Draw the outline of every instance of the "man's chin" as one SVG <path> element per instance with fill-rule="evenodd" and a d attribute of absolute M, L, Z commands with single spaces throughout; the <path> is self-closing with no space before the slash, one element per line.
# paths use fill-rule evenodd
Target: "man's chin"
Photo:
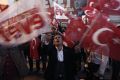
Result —
<path fill-rule="evenodd" d="M 55 44 L 55 46 L 59 46 L 59 44 Z"/>

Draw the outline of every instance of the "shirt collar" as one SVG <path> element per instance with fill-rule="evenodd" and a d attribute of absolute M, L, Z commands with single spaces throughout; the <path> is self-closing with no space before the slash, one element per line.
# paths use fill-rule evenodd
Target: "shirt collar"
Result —
<path fill-rule="evenodd" d="M 59 50 L 58 47 L 55 47 L 57 50 L 58 51 L 64 50 L 63 49 L 63 45 L 62 48 Z"/>

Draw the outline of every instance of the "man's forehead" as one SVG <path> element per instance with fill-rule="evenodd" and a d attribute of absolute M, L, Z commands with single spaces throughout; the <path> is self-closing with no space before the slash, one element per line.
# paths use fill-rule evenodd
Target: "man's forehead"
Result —
<path fill-rule="evenodd" d="M 45 34 L 49 36 L 53 34 L 50 33 Z"/>
<path fill-rule="evenodd" d="M 62 36 L 58 34 L 54 36 L 54 38 L 58 37 L 62 37 Z"/>
<path fill-rule="evenodd" d="M 58 36 L 63 37 L 60 35 L 56 35 L 53 37 L 60 37 Z"/>

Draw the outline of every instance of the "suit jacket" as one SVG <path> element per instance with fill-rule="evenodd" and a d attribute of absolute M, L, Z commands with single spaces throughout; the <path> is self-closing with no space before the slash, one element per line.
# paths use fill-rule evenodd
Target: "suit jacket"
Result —
<path fill-rule="evenodd" d="M 74 64 L 75 66 L 74 61 L 74 50 L 70 48 L 63 46 L 63 50 L 64 60 L 64 64 L 65 72 L 64 70 L 66 78 L 65 80 L 74 80 L 74 75 L 75 71 L 74 68 L 75 70 Z M 56 80 L 54 78 L 56 66 L 57 66 L 57 60 L 58 62 L 57 55 L 57 51 L 54 45 L 50 50 L 49 53 L 50 51 L 49 56 L 48 66 L 45 74 L 45 76 L 46 80 Z"/>

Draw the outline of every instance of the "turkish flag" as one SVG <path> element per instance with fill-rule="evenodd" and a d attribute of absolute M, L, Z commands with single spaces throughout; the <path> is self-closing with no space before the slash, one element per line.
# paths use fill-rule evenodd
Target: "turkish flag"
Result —
<path fill-rule="evenodd" d="M 86 25 L 82 22 L 81 18 L 75 18 L 77 19 L 74 18 L 72 19 L 71 19 L 70 23 L 69 23 L 67 28 L 64 34 L 65 39 L 63 40 L 67 41 L 66 44 L 68 41 L 68 45 L 74 46 L 76 42 L 80 41 L 81 38 L 85 31 L 86 31 L 87 27 L 88 26 L 84 26 Z"/>
<path fill-rule="evenodd" d="M 84 12 L 88 20 L 87 23 L 89 26 L 92 22 L 97 16 L 100 12 L 95 8 L 88 6 L 84 8 Z"/>
<path fill-rule="evenodd" d="M 30 43 L 30 57 L 33 59 L 39 59 L 39 53 L 40 55 L 39 50 L 40 42 L 39 38 L 33 38 Z"/>
<path fill-rule="evenodd" d="M 99 46 L 100 45 L 96 45 L 93 40 L 92 35 L 93 37 L 94 32 L 101 28 L 102 28 L 104 23 L 100 23 L 103 22 L 102 18 L 101 20 L 99 15 L 99 19 L 98 17 L 97 21 L 94 22 L 94 25 L 91 25 L 89 29 L 88 27 L 88 31 L 86 35 L 83 36 L 86 36 L 84 40 L 82 45 L 87 48 L 91 50 L 97 49 L 95 48 Z M 99 21 L 99 22 L 98 23 L 98 21 Z"/>
<path fill-rule="evenodd" d="M 113 15 L 120 15 L 120 0 L 90 0 L 88 3 L 88 5 L 97 9 L 101 12 L 106 14 Z"/>
<path fill-rule="evenodd" d="M 114 59 L 116 60 L 120 60 L 120 53 L 119 55 L 120 49 L 120 29 L 117 27 L 112 27 L 110 28 L 114 31 L 110 34 L 108 35 L 111 35 L 110 39 L 108 40 L 108 44 L 107 45 L 109 46 L 110 54 L 109 56 Z"/>
<path fill-rule="evenodd" d="M 100 10 L 99 2 L 100 4 L 99 0 L 88 0 L 88 5 L 87 6 L 93 7 L 99 10 Z"/>
<path fill-rule="evenodd" d="M 120 60 L 120 52 L 119 54 L 120 50 L 120 35 L 118 35 L 115 33 L 114 33 L 111 38 L 108 44 L 110 51 L 110 57 L 116 60 Z"/>
<path fill-rule="evenodd" d="M 120 0 L 108 0 L 108 2 L 104 4 L 102 11 L 103 9 L 103 13 L 105 13 L 113 15 L 120 15 Z"/>
<path fill-rule="evenodd" d="M 119 60 L 120 60 L 120 53 L 119 55 L 120 49 L 120 29 L 119 31 L 117 27 L 115 27 L 115 25 L 107 21 L 106 18 L 105 19 L 102 15 L 98 17 L 96 21 L 91 27 L 86 36 L 84 39 L 83 43 L 82 41 L 82 46 L 93 51 L 94 51 L 99 48 L 102 47 L 102 51 L 98 53 L 109 56 L 114 59 Z"/>

